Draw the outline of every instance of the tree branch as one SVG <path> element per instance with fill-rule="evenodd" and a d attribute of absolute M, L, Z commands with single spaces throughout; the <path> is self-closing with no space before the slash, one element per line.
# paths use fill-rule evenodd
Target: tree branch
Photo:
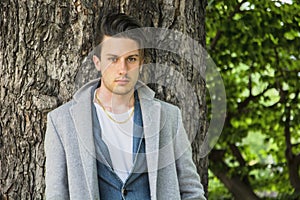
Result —
<path fill-rule="evenodd" d="M 241 167 L 245 167 L 246 166 L 246 162 L 243 157 L 240 151 L 236 145 L 235 144 L 231 144 L 229 145 L 232 152 L 234 156 L 235 156 Z"/>
<path fill-rule="evenodd" d="M 224 161 L 224 150 L 215 150 L 213 149 L 209 155 L 209 159 L 212 161 L 210 165 L 211 170 L 225 186 L 235 197 L 237 199 L 241 199 L 239 198 L 243 197 L 243 199 L 253 200 L 257 200 L 259 199 L 253 191 L 253 190 L 249 184 L 245 183 L 243 179 L 238 175 L 240 174 L 231 174 L 230 169 L 226 163 Z"/>
<path fill-rule="evenodd" d="M 284 117 L 286 118 L 285 121 L 284 127 L 284 131 L 286 146 L 286 156 L 288 160 L 290 160 L 294 158 L 295 156 L 292 151 L 293 145 L 291 141 L 290 125 L 291 111 L 291 107 L 287 105 L 288 101 L 286 97 L 285 98 L 286 93 L 282 93 L 285 95 L 281 97 L 285 100 L 285 108 Z M 299 92 L 299 88 L 296 92 L 296 94 L 291 103 L 296 103 L 298 98 Z"/>
<path fill-rule="evenodd" d="M 294 157 L 294 162 L 297 163 L 298 167 L 300 164 L 300 153 L 298 154 Z"/>
<path fill-rule="evenodd" d="M 272 85 L 269 84 L 260 94 L 253 96 L 254 95 L 249 95 L 244 101 L 238 104 L 238 112 L 240 112 L 252 101 L 254 101 L 261 97 L 263 95 L 264 95 L 265 92 L 270 89 Z"/>
<path fill-rule="evenodd" d="M 289 103 L 288 98 L 284 97 L 283 97 L 285 101 L 285 108 L 284 112 L 283 117 L 285 117 L 284 130 L 285 142 L 286 144 L 285 155 L 287 162 L 288 169 L 289 175 L 289 179 L 292 186 L 295 190 L 295 194 L 300 194 L 300 179 L 299 172 L 300 160 L 300 156 L 298 153 L 297 157 L 292 151 L 293 146 L 291 140 L 291 134 L 290 129 L 291 123 L 290 125 L 291 119 L 291 106 L 287 104 Z M 297 101 L 297 100 L 299 92 L 298 90 L 297 93 L 293 101 Z"/>
<path fill-rule="evenodd" d="M 292 146 L 291 140 L 290 127 L 290 120 L 291 108 L 289 106 L 285 106 L 285 111 L 284 115 L 285 119 L 284 128 L 285 141 L 286 145 L 286 149 L 285 153 L 288 160 L 289 160 L 293 159 Z"/>

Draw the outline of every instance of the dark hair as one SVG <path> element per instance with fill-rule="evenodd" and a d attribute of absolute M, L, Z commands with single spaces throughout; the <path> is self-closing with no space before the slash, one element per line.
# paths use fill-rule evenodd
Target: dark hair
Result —
<path fill-rule="evenodd" d="M 104 35 L 105 36 L 118 37 L 122 37 L 131 39 L 135 41 L 139 44 L 141 55 L 143 58 L 143 52 L 142 47 L 145 39 L 143 34 L 140 28 L 142 27 L 142 26 L 139 21 L 138 21 L 134 18 L 123 13 L 110 13 L 99 19 L 99 20 L 97 24 L 95 37 L 94 38 L 94 42 L 96 46 L 94 55 L 98 56 L 100 59 L 101 49 L 101 42 L 103 42 Z M 134 30 L 132 29 L 137 29 L 137 31 L 131 31 L 129 30 Z"/>

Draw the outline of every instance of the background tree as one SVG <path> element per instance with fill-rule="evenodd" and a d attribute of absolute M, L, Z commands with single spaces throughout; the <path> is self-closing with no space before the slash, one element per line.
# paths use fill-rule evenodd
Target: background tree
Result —
<path fill-rule="evenodd" d="M 211 199 L 263 199 L 273 198 L 280 199 L 299 199 L 300 185 L 300 115 L 299 111 L 300 67 L 299 47 L 300 41 L 300 5 L 298 0 L 283 0 L 262 1 L 254 0 L 225 0 L 215 1 L 208 2 L 206 23 L 208 32 L 207 36 L 208 50 L 218 67 L 223 77 L 227 95 L 228 110 L 226 123 L 218 144 L 210 156 L 210 170 L 215 176 L 211 176 L 210 193 Z M 224 186 L 219 186 L 221 182 Z"/>
<path fill-rule="evenodd" d="M 45 161 L 43 147 L 46 119 L 46 114 L 71 98 L 76 88 L 75 81 L 85 81 L 84 76 L 76 76 L 82 66 L 90 63 L 85 59 L 93 46 L 93 35 L 95 31 L 95 24 L 100 14 L 110 11 L 119 11 L 131 14 L 140 19 L 145 26 L 161 27 L 178 30 L 190 36 L 205 46 L 204 20 L 206 1 L 171 0 L 173 1 L 161 0 L 142 1 L 134 0 L 112 0 L 108 1 L 96 0 L 55 1 L 35 0 L 22 1 L 14 0 L 1 0 L 0 5 L 0 97 L 0 111 L 0 196 L 5 199 L 44 199 L 44 165 Z M 188 80 L 196 89 L 200 102 L 205 102 L 205 85 L 200 76 L 195 76 L 190 68 L 185 67 L 184 60 L 168 53 L 158 56 L 159 51 L 153 50 L 150 56 L 156 61 L 178 66 L 176 70 L 183 73 Z M 205 189 L 207 189 L 207 158 L 199 158 L 199 148 L 206 129 L 205 104 L 201 103 L 201 128 L 193 145 L 194 159 L 197 164 Z M 159 97 L 173 102 L 172 96 L 166 91 L 159 93 Z M 87 77 L 94 76 L 87 72 L 83 72 Z"/>

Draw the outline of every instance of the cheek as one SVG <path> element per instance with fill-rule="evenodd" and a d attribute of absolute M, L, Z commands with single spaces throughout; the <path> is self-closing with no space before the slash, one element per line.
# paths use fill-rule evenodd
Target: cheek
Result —
<path fill-rule="evenodd" d="M 139 71 L 139 66 L 134 66 L 136 67 L 132 67 L 129 71 L 128 73 L 135 74 L 137 73 L 138 75 Z"/>
<path fill-rule="evenodd" d="M 130 73 L 129 74 L 130 78 L 131 76 L 132 81 L 136 82 L 139 78 L 139 70 L 135 70 Z"/>
<path fill-rule="evenodd" d="M 102 71 L 102 77 L 108 80 L 112 78 L 113 74 L 110 70 L 106 69 L 103 73 Z"/>
<path fill-rule="evenodd" d="M 106 74 L 104 73 L 109 74 L 113 73 L 114 69 L 114 67 L 105 63 L 104 62 L 101 66 L 101 70 L 102 74 Z"/>

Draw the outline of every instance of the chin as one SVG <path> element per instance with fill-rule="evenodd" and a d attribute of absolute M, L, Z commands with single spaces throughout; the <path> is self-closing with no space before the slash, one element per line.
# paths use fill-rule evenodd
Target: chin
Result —
<path fill-rule="evenodd" d="M 126 89 L 124 88 L 120 88 L 113 90 L 113 93 L 117 95 L 126 95 L 133 91 L 134 88 L 133 87 L 131 88 Z"/>

